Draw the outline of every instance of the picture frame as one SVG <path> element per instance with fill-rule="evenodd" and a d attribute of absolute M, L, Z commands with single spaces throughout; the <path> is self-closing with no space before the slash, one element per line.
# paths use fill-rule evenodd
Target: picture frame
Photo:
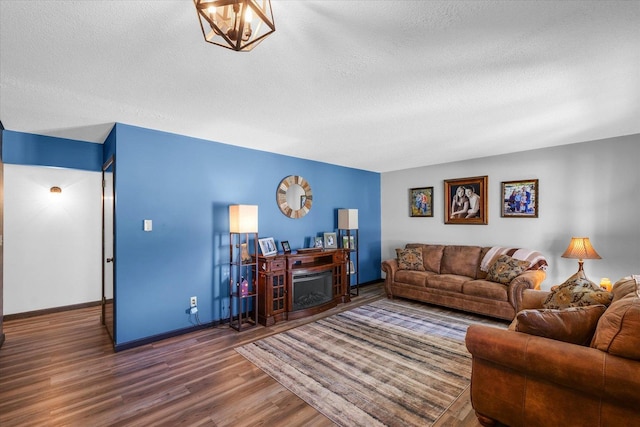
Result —
<path fill-rule="evenodd" d="M 433 187 L 419 187 L 409 189 L 409 207 L 410 217 L 433 217 Z"/>
<path fill-rule="evenodd" d="M 266 238 L 262 238 L 258 240 L 261 251 L 263 255 L 264 256 L 268 256 L 277 254 L 277 248 L 273 237 L 270 237 Z"/>
<path fill-rule="evenodd" d="M 488 176 L 473 177 L 444 180 L 445 224 L 477 224 L 484 225 L 488 224 L 487 206 L 488 186 Z"/>
<path fill-rule="evenodd" d="M 241 243 L 241 261 L 244 262 L 249 262 L 251 259 L 248 248 L 248 244 L 245 242 L 246 243 Z"/>
<path fill-rule="evenodd" d="M 325 232 L 324 235 L 324 248 L 331 249 L 335 249 L 338 247 L 337 236 L 335 232 Z"/>
<path fill-rule="evenodd" d="M 314 247 L 317 248 L 323 248 L 324 246 L 323 238 L 318 236 L 314 238 Z"/>
<path fill-rule="evenodd" d="M 354 264 L 352 260 L 350 260 L 349 263 L 347 274 L 351 275 L 356 274 L 356 272 Z"/>
<path fill-rule="evenodd" d="M 282 241 L 281 244 L 284 254 L 291 253 L 291 249 L 288 241 Z"/>
<path fill-rule="evenodd" d="M 349 236 L 346 235 L 342 236 L 342 247 L 345 249 L 355 250 L 355 239 L 353 235 Z"/>
<path fill-rule="evenodd" d="M 524 179 L 516 181 L 503 181 L 501 184 L 501 216 L 507 218 L 538 218 L 539 212 L 539 196 L 538 179 Z"/>

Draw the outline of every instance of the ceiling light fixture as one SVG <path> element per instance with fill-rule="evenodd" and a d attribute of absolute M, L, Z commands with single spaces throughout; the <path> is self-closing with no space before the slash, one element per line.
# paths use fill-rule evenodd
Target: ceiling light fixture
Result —
<path fill-rule="evenodd" d="M 275 28 L 270 0 L 193 0 L 196 8 L 203 35 L 207 42 L 236 51 L 250 51 L 269 35 L 274 32 Z"/>

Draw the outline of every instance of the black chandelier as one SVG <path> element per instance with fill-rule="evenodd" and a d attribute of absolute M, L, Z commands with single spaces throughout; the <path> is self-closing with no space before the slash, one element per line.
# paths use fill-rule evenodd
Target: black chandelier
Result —
<path fill-rule="evenodd" d="M 273 17 L 270 0 L 193 0 L 196 8 L 204 38 L 207 42 L 237 51 L 250 51 L 269 35 L 275 31 L 275 27 Z"/>

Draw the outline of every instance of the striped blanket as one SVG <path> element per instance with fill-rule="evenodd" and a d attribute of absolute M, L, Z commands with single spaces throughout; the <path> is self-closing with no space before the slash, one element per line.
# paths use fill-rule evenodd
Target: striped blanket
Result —
<path fill-rule="evenodd" d="M 530 264 L 529 270 L 546 270 L 548 264 L 544 256 L 540 252 L 527 249 L 517 248 L 491 247 L 482 260 L 480 268 L 482 271 L 487 272 L 491 266 L 497 259 L 500 255 L 507 255 L 520 260 L 528 261 Z"/>

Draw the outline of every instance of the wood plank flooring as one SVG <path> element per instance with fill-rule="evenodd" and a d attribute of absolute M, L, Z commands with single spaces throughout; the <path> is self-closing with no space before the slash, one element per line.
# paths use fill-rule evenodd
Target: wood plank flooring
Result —
<path fill-rule="evenodd" d="M 91 307 L 4 322 L 6 340 L 0 351 L 0 426 L 260 426 L 332 426 L 332 422 L 245 359 L 233 349 L 238 346 L 383 297 L 382 284 L 361 287 L 359 296 L 324 313 L 304 319 L 279 323 L 268 328 L 261 326 L 239 333 L 225 325 L 205 329 L 114 354 L 107 334 L 100 322 L 100 307 Z M 470 406 L 468 390 L 452 406 L 435 426 L 480 427 Z"/>

